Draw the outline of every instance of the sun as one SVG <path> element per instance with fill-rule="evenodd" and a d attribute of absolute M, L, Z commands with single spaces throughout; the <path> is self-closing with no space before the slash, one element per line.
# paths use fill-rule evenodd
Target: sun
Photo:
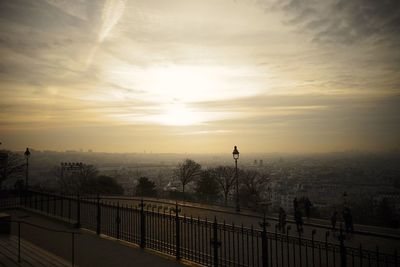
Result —
<path fill-rule="evenodd" d="M 191 108 L 188 108 L 187 105 L 180 103 L 173 104 L 167 105 L 161 109 L 161 114 L 154 116 L 154 120 L 158 123 L 163 125 L 176 126 L 188 126 L 193 125 L 200 124 L 207 120 L 206 118 L 207 116 L 200 111 L 196 111 Z"/>
<path fill-rule="evenodd" d="M 249 69 L 231 69 L 221 66 L 201 66 L 183 65 L 153 66 L 143 68 L 128 65 L 112 66 L 104 74 L 110 84 L 119 86 L 115 93 L 107 92 L 108 102 L 114 98 L 118 101 L 128 101 L 147 103 L 146 107 L 135 113 L 130 111 L 117 117 L 133 122 L 146 123 L 152 123 L 164 125 L 183 126 L 198 125 L 232 117 L 233 113 L 222 109 L 215 109 L 215 103 L 220 103 L 229 100 L 256 95 L 259 88 L 248 86 L 247 79 L 254 73 Z M 141 110 L 147 111 L 140 114 Z"/>

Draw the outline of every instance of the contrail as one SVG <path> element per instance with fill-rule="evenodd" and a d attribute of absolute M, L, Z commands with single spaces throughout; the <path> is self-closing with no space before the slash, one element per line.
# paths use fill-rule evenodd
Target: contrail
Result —
<path fill-rule="evenodd" d="M 125 7 L 126 0 L 106 0 L 103 7 L 102 14 L 102 21 L 100 30 L 99 30 L 96 43 L 89 53 L 89 55 L 86 64 L 86 68 L 90 65 L 97 50 L 100 45 L 108 36 L 121 17 L 124 11 Z"/>
<path fill-rule="evenodd" d="M 102 17 L 102 25 L 100 31 L 99 30 L 98 40 L 100 43 L 104 41 L 107 37 L 122 15 L 124 11 L 126 0 L 106 0 L 106 1 L 103 8 Z"/>

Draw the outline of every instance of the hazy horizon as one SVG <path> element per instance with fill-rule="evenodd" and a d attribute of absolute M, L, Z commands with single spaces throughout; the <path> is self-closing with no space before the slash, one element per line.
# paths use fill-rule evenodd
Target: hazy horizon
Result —
<path fill-rule="evenodd" d="M 193 151 L 179 152 L 165 152 L 149 151 L 145 150 L 141 151 L 97 151 L 90 149 L 81 149 L 83 148 L 75 149 L 57 150 L 36 148 L 34 147 L 29 147 L 29 151 L 33 152 L 37 151 L 43 153 L 47 152 L 66 153 L 104 154 L 129 154 L 146 155 L 150 154 L 169 155 L 220 155 L 227 156 L 231 157 L 232 151 L 225 151 L 217 152 L 213 151 L 207 152 L 197 152 Z M 400 148 L 392 148 L 394 149 L 376 150 L 355 150 L 357 149 L 349 150 L 323 151 L 324 152 L 294 152 L 290 151 L 286 152 L 273 151 L 269 152 L 256 152 L 243 150 L 239 149 L 240 155 L 256 155 L 275 156 L 273 155 L 282 156 L 297 156 L 320 155 L 345 154 L 375 154 L 400 153 Z M 0 150 L 6 150 L 11 151 L 17 153 L 21 153 L 25 152 L 26 147 L 18 149 L 11 149 L 5 146 L 0 146 Z"/>
<path fill-rule="evenodd" d="M 54 0 L 5 0 L 0 2 L 0 135 L 1 149 L 23 150 L 27 147 L 43 150 L 89 150 L 109 152 L 198 153 L 231 153 L 235 144 L 242 153 L 320 153 L 335 151 L 384 151 L 400 149 L 400 12 L 400 1 L 330 0 L 326 1 L 264 0 L 202 0 L 184 1 L 126 0 L 76 1 Z"/>

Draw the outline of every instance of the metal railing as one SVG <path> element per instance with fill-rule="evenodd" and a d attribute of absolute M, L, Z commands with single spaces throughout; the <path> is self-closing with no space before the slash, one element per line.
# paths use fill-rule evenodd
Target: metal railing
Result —
<path fill-rule="evenodd" d="M 60 230 L 46 227 L 25 221 L 21 220 L 8 220 L 6 221 L 0 221 L 0 225 L 7 223 L 16 223 L 17 225 L 17 244 L 18 248 L 17 259 L 18 263 L 21 263 L 22 256 L 21 255 L 21 230 L 23 225 L 27 225 L 36 228 L 41 229 L 47 231 L 66 234 L 71 235 L 71 263 L 72 267 L 75 266 L 75 236 L 80 234 L 79 232 Z"/>
<path fill-rule="evenodd" d="M 394 242 L 393 253 L 384 252 L 378 248 L 374 250 L 366 249 L 361 246 L 355 247 L 346 246 L 346 234 L 342 231 L 336 231 L 338 242 L 329 242 L 326 234 L 324 240 L 315 240 L 315 230 L 310 238 L 306 238 L 299 234 L 290 234 L 290 226 L 282 234 L 276 226 L 274 231 L 267 231 L 267 220 L 262 220 L 257 228 L 225 223 L 214 220 L 203 219 L 179 215 L 181 209 L 177 203 L 174 208 L 160 206 L 148 205 L 142 200 L 138 206 L 103 201 L 99 198 L 87 198 L 80 196 L 69 196 L 33 191 L 28 191 L 20 195 L 20 203 L 22 207 L 75 223 L 76 226 L 92 230 L 97 233 L 123 240 L 173 256 L 178 260 L 183 259 L 209 266 L 265 266 L 270 267 L 291 266 L 295 267 L 338 266 L 343 267 L 352 266 L 398 266 L 399 260 L 396 248 L 400 243 L 399 239 L 389 242 Z"/>

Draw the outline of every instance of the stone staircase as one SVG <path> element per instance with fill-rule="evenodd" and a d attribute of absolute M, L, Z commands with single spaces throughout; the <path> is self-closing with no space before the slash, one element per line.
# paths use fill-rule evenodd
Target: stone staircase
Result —
<path fill-rule="evenodd" d="M 37 267 L 35 266 L 45 267 L 49 266 L 53 267 L 59 267 L 72 266 L 71 263 L 49 252 L 44 250 L 29 242 L 21 238 L 21 263 L 18 262 L 18 237 L 14 236 L 0 235 L 0 267 L 28 266 Z"/>

